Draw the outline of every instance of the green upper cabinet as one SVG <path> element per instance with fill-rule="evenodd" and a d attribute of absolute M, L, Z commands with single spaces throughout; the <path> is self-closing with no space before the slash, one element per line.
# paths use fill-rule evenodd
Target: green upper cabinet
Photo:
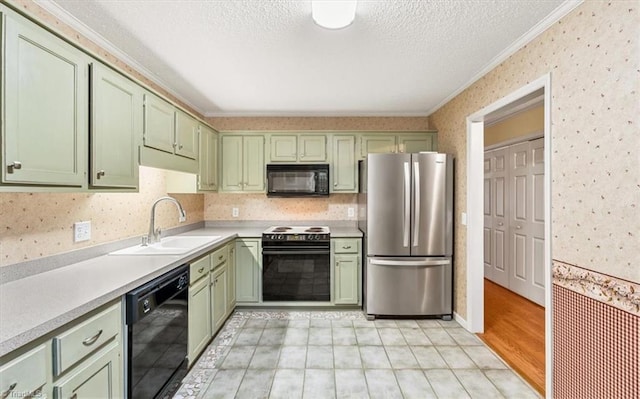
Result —
<path fill-rule="evenodd" d="M 340 192 L 347 193 L 352 192 L 357 192 L 357 162 L 355 158 L 355 152 L 356 136 L 351 134 L 341 135 L 337 134 L 332 136 L 332 160 L 330 169 L 331 173 L 331 192 Z"/>
<path fill-rule="evenodd" d="M 199 162 L 200 168 L 198 189 L 201 191 L 216 191 L 218 188 L 218 172 L 217 161 L 218 135 L 213 129 L 201 124 L 199 127 L 199 134 L 200 138 L 199 143 Z"/>
<path fill-rule="evenodd" d="M 367 153 L 389 153 L 396 152 L 396 139 L 395 135 L 389 134 L 364 134 L 360 136 L 360 144 L 361 158 L 366 158 Z"/>
<path fill-rule="evenodd" d="M 269 137 L 270 149 L 269 156 L 269 162 L 325 162 L 327 158 L 326 144 L 327 136 L 323 134 L 272 134 Z"/>
<path fill-rule="evenodd" d="M 197 159 L 198 141 L 198 128 L 199 124 L 197 120 L 185 113 L 179 110 L 176 111 L 175 144 L 175 153 L 178 155 L 193 159 Z"/>
<path fill-rule="evenodd" d="M 2 65 L 3 116 L 2 121 L 2 184 L 80 187 L 86 187 L 88 114 L 88 59 L 85 54 L 48 32 L 28 21 L 3 12 L 2 17 L 3 38 Z"/>
<path fill-rule="evenodd" d="M 222 178 L 220 191 L 243 192 L 264 192 L 265 188 L 265 173 L 264 142 L 265 140 L 263 135 L 249 135 L 232 134 L 228 135 L 221 135 L 221 174 Z"/>
<path fill-rule="evenodd" d="M 416 133 L 398 134 L 397 138 L 398 152 L 403 153 L 414 153 L 426 151 L 437 151 L 437 134 L 434 132 L 430 133 Z"/>
<path fill-rule="evenodd" d="M 410 132 L 394 133 L 390 132 L 370 133 L 360 135 L 360 159 L 365 159 L 368 153 L 412 153 L 424 151 L 437 151 L 437 131 L 417 131 L 415 132 Z"/>
<path fill-rule="evenodd" d="M 271 135 L 270 140 L 270 162 L 296 162 L 298 157 L 297 152 L 297 135 Z"/>
<path fill-rule="evenodd" d="M 140 87 L 130 80 L 95 61 L 91 66 L 91 120 L 90 177 L 89 182 L 91 187 L 110 188 L 114 187 L 136 189 L 138 185 L 138 149 L 142 136 L 142 91 Z"/>
<path fill-rule="evenodd" d="M 315 162 L 326 161 L 327 157 L 326 150 L 326 135 L 311 135 L 301 134 L 299 137 L 299 145 L 300 149 L 299 160 L 306 162 Z"/>
<path fill-rule="evenodd" d="M 143 146 L 141 150 L 141 165 L 195 174 L 199 172 L 198 153 L 198 130 L 199 122 L 188 114 L 178 109 L 166 101 L 146 91 L 144 97 L 144 125 Z"/>
<path fill-rule="evenodd" d="M 171 153 L 174 153 L 175 119 L 175 109 L 172 105 L 158 97 L 149 93 L 144 93 L 144 146 Z"/>

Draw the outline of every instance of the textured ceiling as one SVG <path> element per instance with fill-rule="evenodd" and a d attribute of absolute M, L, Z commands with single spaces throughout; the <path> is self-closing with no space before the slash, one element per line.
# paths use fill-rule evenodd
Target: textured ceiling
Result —
<path fill-rule="evenodd" d="M 563 0 L 359 0 L 355 22 L 345 29 L 332 31 L 321 28 L 312 22 L 310 0 L 155 0 L 54 0 L 60 7 L 153 74 L 155 79 L 206 116 L 344 116 L 410 116 L 425 115 L 465 85 L 503 52 L 562 4 Z"/>

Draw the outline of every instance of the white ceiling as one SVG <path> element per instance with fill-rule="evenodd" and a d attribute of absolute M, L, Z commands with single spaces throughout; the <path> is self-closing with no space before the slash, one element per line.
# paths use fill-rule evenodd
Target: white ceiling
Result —
<path fill-rule="evenodd" d="M 534 34 L 566 12 L 568 2 L 561 0 L 359 0 L 355 22 L 347 28 L 332 31 L 321 28 L 312 21 L 310 0 L 66 0 L 40 1 L 47 9 L 57 9 L 57 15 L 68 13 L 88 29 L 108 42 L 102 44 L 113 49 L 181 99 L 206 116 L 425 116 L 484 73 Z"/>

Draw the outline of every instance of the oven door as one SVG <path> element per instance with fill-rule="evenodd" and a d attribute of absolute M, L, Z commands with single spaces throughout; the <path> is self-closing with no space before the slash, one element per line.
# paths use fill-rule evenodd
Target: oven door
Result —
<path fill-rule="evenodd" d="M 263 301 L 330 301 L 330 247 L 327 243 L 320 246 L 309 243 L 301 242 L 289 243 L 263 243 Z"/>

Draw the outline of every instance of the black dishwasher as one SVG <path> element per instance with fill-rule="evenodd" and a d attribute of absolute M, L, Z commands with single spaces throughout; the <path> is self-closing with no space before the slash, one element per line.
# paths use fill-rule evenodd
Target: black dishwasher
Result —
<path fill-rule="evenodd" d="M 145 284 L 126 294 L 127 356 L 127 398 L 144 399 L 172 395 L 179 387 L 182 379 L 187 373 L 188 304 L 189 265 L 183 265 Z"/>

